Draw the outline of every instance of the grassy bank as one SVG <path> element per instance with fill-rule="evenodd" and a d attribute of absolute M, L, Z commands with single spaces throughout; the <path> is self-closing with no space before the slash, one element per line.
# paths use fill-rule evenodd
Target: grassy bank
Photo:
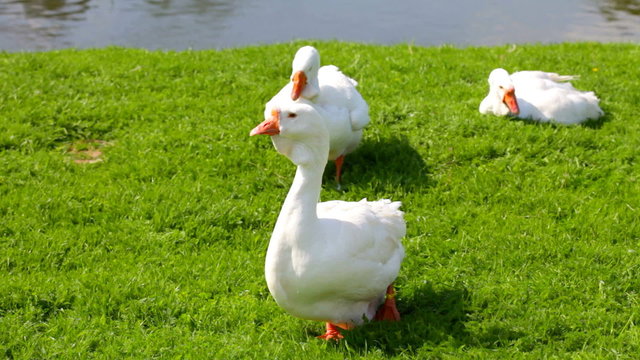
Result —
<path fill-rule="evenodd" d="M 325 178 L 323 200 L 401 199 L 408 223 L 407 256 L 397 283 L 402 323 L 371 324 L 346 333 L 339 345 L 316 340 L 324 324 L 294 318 L 283 312 L 270 297 L 264 280 L 263 261 L 270 234 L 295 168 L 274 150 L 268 138 L 248 138 L 248 131 L 261 121 L 263 105 L 287 80 L 292 56 L 301 43 L 217 51 L 160 52 L 110 49 L 0 55 L 0 273 L 0 357 L 17 358 L 248 358 L 477 358 L 633 358 L 640 353 L 640 241 L 640 122 L 637 115 L 640 102 L 640 47 L 636 45 L 568 44 L 481 48 L 374 46 L 331 42 L 316 43 L 325 64 L 333 63 L 360 82 L 359 89 L 369 103 L 372 120 L 360 149 L 345 159 L 344 192 L 334 189 L 332 164 Z M 565 127 L 480 115 L 476 109 L 487 90 L 486 76 L 495 66 L 515 70 L 538 69 L 582 76 L 573 85 L 598 93 L 606 117 L 583 126 Z"/>

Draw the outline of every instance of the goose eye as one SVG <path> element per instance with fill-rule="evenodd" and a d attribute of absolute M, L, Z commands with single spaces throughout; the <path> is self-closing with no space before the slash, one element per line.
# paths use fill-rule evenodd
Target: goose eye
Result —
<path fill-rule="evenodd" d="M 499 85 L 499 89 L 504 89 L 502 85 Z"/>
<path fill-rule="evenodd" d="M 293 118 L 297 117 L 297 114 L 293 113 L 290 113 L 286 116 L 289 118 Z"/>

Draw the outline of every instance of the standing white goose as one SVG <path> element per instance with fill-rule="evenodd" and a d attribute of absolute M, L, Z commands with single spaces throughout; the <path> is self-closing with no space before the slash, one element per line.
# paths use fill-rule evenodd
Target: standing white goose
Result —
<path fill-rule="evenodd" d="M 589 119 L 596 119 L 603 115 L 603 111 L 599 107 L 599 100 L 593 92 L 585 92 L 575 89 L 568 81 L 573 80 L 574 76 L 566 76 L 539 71 L 521 71 L 509 75 L 506 70 L 499 68 L 491 72 L 488 81 L 490 86 L 489 93 L 481 103 L 478 110 L 484 114 L 490 113 L 497 115 L 512 115 L 525 119 L 530 119 L 543 122 L 553 121 L 567 125 L 580 123 Z"/>
<path fill-rule="evenodd" d="M 251 136 L 260 134 L 271 135 L 277 151 L 289 158 L 297 167 L 296 175 L 281 210 L 271 237 L 265 261 L 265 273 L 268 287 L 277 304 L 295 317 L 326 322 L 326 333 L 319 338 L 339 340 L 342 336 L 337 328 L 349 329 L 363 323 L 364 319 L 399 320 L 394 298 L 393 282 L 397 277 L 404 254 L 401 238 L 405 235 L 406 227 L 400 207 L 402 203 L 388 200 L 351 202 L 340 201 L 318 202 L 320 196 L 322 175 L 328 159 L 329 135 L 325 121 L 314 105 L 303 100 L 295 102 L 289 99 L 279 103 L 265 120 L 250 132 Z"/>
<path fill-rule="evenodd" d="M 356 88 L 357 82 L 343 74 L 336 66 L 330 65 L 320 67 L 320 57 L 318 52 L 313 46 L 304 46 L 298 50 L 292 63 L 292 72 L 289 83 L 284 87 L 265 105 L 265 116 L 269 116 L 273 107 L 282 99 L 289 98 L 296 100 L 300 98 L 308 100 L 320 106 L 336 108 L 336 112 L 342 115 L 338 117 L 326 117 L 330 137 L 329 160 L 334 160 L 336 164 L 336 182 L 340 184 L 343 164 L 345 155 L 355 150 L 361 141 L 363 128 L 369 123 L 368 105 Z"/>

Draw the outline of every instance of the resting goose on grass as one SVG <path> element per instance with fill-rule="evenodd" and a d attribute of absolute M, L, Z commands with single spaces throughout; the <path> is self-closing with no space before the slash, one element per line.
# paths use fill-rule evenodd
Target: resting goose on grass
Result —
<path fill-rule="evenodd" d="M 269 116 L 275 104 L 286 98 L 294 100 L 305 99 L 317 105 L 334 108 L 347 115 L 336 118 L 330 117 L 326 118 L 330 138 L 329 155 L 328 159 L 336 162 L 336 180 L 339 186 L 341 180 L 342 168 L 345 155 L 355 150 L 361 141 L 363 128 L 369 123 L 368 105 L 356 88 L 357 82 L 343 74 L 336 66 L 330 65 L 320 67 L 320 57 L 318 52 L 313 46 L 304 46 L 297 51 L 292 64 L 292 73 L 288 84 L 265 105 L 265 117 Z"/>
<path fill-rule="evenodd" d="M 319 338 L 337 340 L 343 337 L 338 328 L 349 329 L 368 320 L 399 320 L 399 314 L 395 305 L 393 283 L 398 274 L 404 254 L 401 238 L 405 235 L 406 229 L 403 212 L 399 210 L 401 203 L 388 200 L 351 202 L 341 201 L 319 202 L 323 172 L 328 160 L 330 137 L 326 120 L 314 105 L 304 100 L 294 101 L 289 99 L 278 103 L 266 119 L 251 131 L 250 135 L 270 135 L 277 151 L 291 160 L 297 167 L 295 176 L 274 228 L 266 255 L 265 272 L 268 288 L 278 305 L 295 317 L 326 322 L 326 333 Z"/>
<path fill-rule="evenodd" d="M 599 100 L 593 92 L 585 92 L 575 89 L 568 81 L 573 80 L 575 76 L 566 76 L 539 71 L 521 71 L 509 75 L 506 70 L 499 68 L 491 72 L 488 80 L 490 88 L 489 93 L 481 103 L 478 110 L 484 114 L 493 114 L 501 116 L 510 115 L 542 122 L 552 121 L 567 125 L 580 123 L 590 119 L 596 119 L 603 115 L 603 111 L 599 107 Z"/>

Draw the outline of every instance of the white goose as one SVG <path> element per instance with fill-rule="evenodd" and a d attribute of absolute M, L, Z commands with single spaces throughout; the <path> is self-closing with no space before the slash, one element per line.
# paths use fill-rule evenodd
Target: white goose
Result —
<path fill-rule="evenodd" d="M 573 80 L 575 76 L 566 76 L 539 71 L 521 71 L 509 75 L 506 70 L 499 68 L 491 72 L 488 81 L 490 86 L 489 93 L 481 103 L 478 110 L 484 114 L 490 113 L 497 115 L 512 115 L 525 119 L 530 119 L 543 122 L 553 121 L 567 125 L 580 123 L 589 119 L 596 119 L 603 115 L 603 111 L 599 107 L 599 100 L 593 92 L 585 92 L 575 89 L 568 81 Z"/>
<path fill-rule="evenodd" d="M 271 135 L 277 151 L 289 158 L 297 167 L 296 174 L 273 231 L 266 256 L 265 271 L 268 288 L 278 305 L 295 317 L 326 322 L 326 333 L 319 338 L 337 340 L 343 337 L 337 327 L 348 329 L 363 323 L 364 319 L 399 320 L 394 298 L 393 282 L 397 276 L 405 253 L 400 240 L 405 234 L 406 228 L 400 203 L 388 200 L 351 202 L 340 201 L 318 202 L 320 196 L 322 175 L 328 159 L 329 135 L 325 120 L 315 106 L 303 100 L 295 102 L 289 99 L 279 103 L 265 120 L 250 132 L 251 136 L 261 134 Z"/>
<path fill-rule="evenodd" d="M 292 63 L 292 74 L 289 83 L 284 87 L 265 105 L 265 117 L 269 116 L 273 107 L 281 100 L 287 98 L 294 100 L 302 98 L 321 106 L 335 108 L 340 116 L 326 118 L 330 137 L 329 160 L 334 160 L 336 164 L 336 181 L 340 185 L 344 156 L 356 149 L 362 139 L 362 130 L 369 122 L 368 105 L 356 88 L 357 82 L 343 74 L 336 66 L 331 65 L 320 67 L 320 57 L 318 52 L 313 46 L 304 46 L 298 50 Z"/>

